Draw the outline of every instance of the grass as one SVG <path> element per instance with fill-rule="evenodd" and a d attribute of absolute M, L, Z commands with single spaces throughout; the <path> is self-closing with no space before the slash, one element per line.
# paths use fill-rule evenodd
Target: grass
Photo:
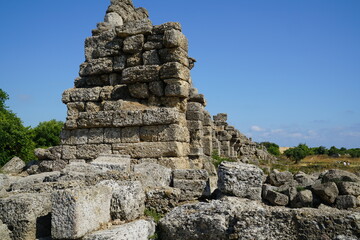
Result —
<path fill-rule="evenodd" d="M 145 209 L 144 214 L 145 216 L 152 217 L 157 224 L 163 216 L 163 214 L 161 214 L 152 209 Z"/>
<path fill-rule="evenodd" d="M 275 163 L 270 164 L 270 169 L 277 169 L 281 171 L 289 171 L 293 173 L 300 171 L 307 173 L 320 172 L 331 169 L 339 169 L 355 173 L 360 171 L 360 158 L 342 157 L 336 158 L 325 155 L 311 155 L 313 156 L 308 156 L 297 164 L 283 156 L 279 157 Z M 347 162 L 351 164 L 344 166 L 343 162 Z M 264 162 L 264 165 L 261 167 L 266 167 Z"/>

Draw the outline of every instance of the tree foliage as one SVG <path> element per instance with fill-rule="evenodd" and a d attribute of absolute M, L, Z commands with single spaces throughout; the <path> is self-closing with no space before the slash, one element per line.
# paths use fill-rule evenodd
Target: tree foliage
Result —
<path fill-rule="evenodd" d="M 27 161 L 35 158 L 33 152 L 35 145 L 33 141 L 31 133 L 28 128 L 23 126 L 22 121 L 10 110 L 6 107 L 5 102 L 8 98 L 8 95 L 0 88 L 0 165 L 3 165 L 13 157 L 17 156 Z"/>
<path fill-rule="evenodd" d="M 37 148 L 41 148 L 55 146 L 60 144 L 60 133 L 64 123 L 60 121 L 56 121 L 55 119 L 49 121 L 41 122 L 36 127 L 32 129 L 33 139 L 35 143 Z"/>
<path fill-rule="evenodd" d="M 271 154 L 275 156 L 280 156 L 280 152 L 279 145 L 278 145 L 274 143 L 268 142 L 262 142 L 261 144 L 266 147 L 267 151 Z"/>
<path fill-rule="evenodd" d="M 287 157 L 293 160 L 297 163 L 299 162 L 307 156 L 312 154 L 312 152 L 310 148 L 305 144 L 299 144 L 297 147 L 288 149 L 284 153 Z"/>

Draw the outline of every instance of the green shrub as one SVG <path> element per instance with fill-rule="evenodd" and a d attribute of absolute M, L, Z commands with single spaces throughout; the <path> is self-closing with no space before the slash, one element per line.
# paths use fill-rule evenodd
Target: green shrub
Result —
<path fill-rule="evenodd" d="M 152 217 L 156 223 L 158 223 L 160 219 L 164 216 L 163 214 L 159 213 L 152 209 L 145 209 L 144 214 L 145 216 Z"/>
<path fill-rule="evenodd" d="M 267 151 L 271 154 L 275 156 L 280 156 L 281 153 L 280 152 L 279 145 L 278 145 L 274 143 L 268 142 L 264 142 L 260 143 L 260 144 L 266 147 Z"/>
<path fill-rule="evenodd" d="M 217 169 L 219 165 L 224 161 L 234 162 L 237 161 L 229 158 L 220 157 L 217 151 L 213 151 L 212 156 L 212 160 L 213 160 L 212 162 Z"/>
<path fill-rule="evenodd" d="M 299 162 L 307 156 L 310 155 L 312 155 L 312 152 L 306 144 L 299 144 L 297 147 L 288 149 L 284 153 L 287 157 L 293 160 L 297 163 Z"/>
<path fill-rule="evenodd" d="M 33 140 L 35 143 L 37 148 L 44 148 L 54 146 L 56 146 L 60 144 L 60 133 L 64 123 L 60 121 L 53 120 L 42 122 L 40 122 L 36 127 L 31 130 L 33 135 Z"/>

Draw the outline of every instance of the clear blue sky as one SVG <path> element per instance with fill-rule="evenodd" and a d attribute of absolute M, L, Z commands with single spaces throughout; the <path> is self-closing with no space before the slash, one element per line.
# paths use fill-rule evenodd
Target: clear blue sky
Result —
<path fill-rule="evenodd" d="M 198 60 L 192 74 L 195 85 L 206 96 L 210 113 L 226 112 L 229 116 L 229 122 L 255 141 L 271 141 L 283 146 L 293 146 L 299 143 L 306 143 L 311 146 L 332 146 L 352 148 L 360 146 L 360 0 L 227 0 L 221 1 L 199 0 L 166 1 L 162 0 L 134 0 L 134 5 L 147 8 L 154 25 L 170 21 L 179 21 L 190 42 L 190 55 Z M 67 108 L 61 103 L 61 95 L 64 90 L 73 86 L 73 80 L 77 77 L 79 66 L 84 60 L 84 42 L 98 22 L 102 22 L 109 0 L 64 0 L 58 1 L 34 0 L 0 1 L 0 20 L 2 24 L 0 43 L 0 87 L 10 95 L 9 107 L 20 117 L 27 126 L 36 126 L 39 122 L 54 119 L 65 121 Z"/>

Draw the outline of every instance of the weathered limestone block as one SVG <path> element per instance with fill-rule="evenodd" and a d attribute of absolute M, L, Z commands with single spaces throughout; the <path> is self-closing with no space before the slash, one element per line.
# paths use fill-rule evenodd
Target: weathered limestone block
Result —
<path fill-rule="evenodd" d="M 98 229 L 101 225 L 110 221 L 110 204 L 112 193 L 111 188 L 99 185 L 91 187 L 74 189 L 70 189 L 54 192 L 52 196 L 51 234 L 53 239 L 78 239 L 90 232 Z"/>
<path fill-rule="evenodd" d="M 188 111 L 187 110 L 186 115 L 187 120 L 202 121 L 204 120 L 204 115 L 202 111 Z"/>
<path fill-rule="evenodd" d="M 182 29 L 181 24 L 177 22 L 169 22 L 159 25 L 154 26 L 153 32 L 156 34 L 162 34 L 167 30 L 175 29 L 176 30 L 181 31 Z"/>
<path fill-rule="evenodd" d="M 160 157 L 157 162 L 159 164 L 172 169 L 188 169 L 190 168 L 189 159 L 186 157 L 170 158 L 164 157 Z"/>
<path fill-rule="evenodd" d="M 212 155 L 213 151 L 213 146 L 212 137 L 203 137 L 203 151 L 205 155 L 210 156 Z"/>
<path fill-rule="evenodd" d="M 299 208 L 306 207 L 313 207 L 313 195 L 311 191 L 309 190 L 304 190 L 299 192 L 298 192 L 295 197 L 291 202 L 291 207 Z"/>
<path fill-rule="evenodd" d="M 214 122 L 217 123 L 221 123 L 223 124 L 227 122 L 227 114 L 223 113 L 220 113 L 214 116 L 213 117 Z"/>
<path fill-rule="evenodd" d="M 100 144 L 104 142 L 104 129 L 102 128 L 93 128 L 89 130 L 88 139 L 88 143 L 92 144 L 92 143 L 96 144 Z"/>
<path fill-rule="evenodd" d="M 129 143 L 113 144 L 113 150 L 121 154 L 129 155 L 133 158 L 149 158 L 170 157 L 180 157 L 187 156 L 188 152 L 188 144 L 184 143 L 176 142 L 142 142 L 140 143 Z"/>
<path fill-rule="evenodd" d="M 339 193 L 339 191 L 335 183 L 333 182 L 331 182 L 323 183 L 318 182 L 311 186 L 312 191 L 315 194 L 323 201 L 328 204 L 330 204 L 334 203 Z"/>
<path fill-rule="evenodd" d="M 135 126 L 139 126 L 143 125 L 143 115 L 142 111 L 138 110 L 121 110 L 114 112 L 114 118 L 113 125 L 116 127 L 124 127 Z"/>
<path fill-rule="evenodd" d="M 189 65 L 190 65 L 187 51 L 184 50 L 180 48 L 167 48 L 163 49 L 159 49 L 160 62 L 165 63 L 176 62 L 181 64 L 185 66 L 185 67 L 189 67 Z"/>
<path fill-rule="evenodd" d="M 130 156 L 125 155 L 121 155 L 109 154 L 110 155 L 101 154 L 100 156 L 91 162 L 92 165 L 97 166 L 103 168 L 107 168 L 111 170 L 114 170 L 122 172 L 130 172 L 130 167 L 131 161 Z"/>
<path fill-rule="evenodd" d="M 40 172 L 44 172 L 61 171 L 67 164 L 67 162 L 61 159 L 57 159 L 59 160 L 45 160 L 41 161 L 38 165 L 38 169 Z"/>
<path fill-rule="evenodd" d="M 316 178 L 310 175 L 306 174 L 302 172 L 299 172 L 294 175 L 294 179 L 300 184 L 298 185 L 305 187 L 310 186 L 315 183 Z"/>
<path fill-rule="evenodd" d="M 127 57 L 125 55 L 121 55 L 119 56 L 115 56 L 113 62 L 114 60 L 113 66 L 113 70 L 116 72 L 120 72 L 125 69 L 126 65 Z"/>
<path fill-rule="evenodd" d="M 157 65 L 145 65 L 141 66 L 138 66 L 127 68 L 123 71 L 122 76 L 122 81 L 123 83 L 127 83 L 146 82 L 159 81 L 159 66 Z"/>
<path fill-rule="evenodd" d="M 165 80 L 166 84 L 165 91 L 165 96 L 170 97 L 179 97 L 184 98 L 188 97 L 189 93 L 189 83 L 183 81 L 171 80 Z"/>
<path fill-rule="evenodd" d="M 0 220 L 0 239 L 5 240 L 11 240 L 10 235 L 11 233 L 6 224 L 2 224 L 4 223 Z"/>
<path fill-rule="evenodd" d="M 0 169 L 2 173 L 13 174 L 17 174 L 22 172 L 25 166 L 25 162 L 21 159 L 18 157 L 14 157 L 9 161 Z"/>
<path fill-rule="evenodd" d="M 112 190 L 112 195 L 111 200 L 110 211 L 112 219 L 117 219 L 129 221 L 134 220 L 140 217 L 144 214 L 145 206 L 145 193 L 143 187 L 139 181 L 119 181 L 107 180 L 100 183 L 99 185 L 109 186 Z"/>
<path fill-rule="evenodd" d="M 85 43 L 85 56 L 87 61 L 94 59 L 108 57 L 116 55 L 118 53 L 122 46 L 122 40 L 119 38 L 117 38 L 115 33 L 112 29 L 111 31 L 106 31 L 97 36 L 94 36 L 86 38 Z"/>
<path fill-rule="evenodd" d="M 219 131 L 218 130 L 217 135 L 218 140 L 223 141 L 230 141 L 232 139 L 232 135 L 230 134 L 226 131 Z"/>
<path fill-rule="evenodd" d="M 358 182 L 340 182 L 336 184 L 339 190 L 340 195 L 351 195 L 356 196 L 354 197 L 360 196 L 360 183 Z"/>
<path fill-rule="evenodd" d="M 121 137 L 122 143 L 135 143 L 140 142 L 140 128 L 138 127 L 126 127 L 122 129 L 121 133 Z"/>
<path fill-rule="evenodd" d="M 198 121 L 191 120 L 187 121 L 187 127 L 188 127 L 190 131 L 201 130 L 203 129 L 203 126 L 201 121 Z"/>
<path fill-rule="evenodd" d="M 172 48 L 179 47 L 185 50 L 186 51 L 188 51 L 188 41 L 184 34 L 180 31 L 178 30 L 173 29 L 169 30 L 166 30 L 164 33 L 164 45 L 168 48 Z"/>
<path fill-rule="evenodd" d="M 160 97 L 164 95 L 164 85 L 163 81 L 157 81 L 153 82 L 150 82 L 149 84 L 149 88 L 150 92 L 156 96 Z"/>
<path fill-rule="evenodd" d="M 80 65 L 80 68 L 79 75 L 82 77 L 86 76 L 104 74 L 111 73 L 113 69 L 113 63 L 111 58 L 101 58 L 97 59 L 93 59 Z"/>
<path fill-rule="evenodd" d="M 181 115 L 177 109 L 171 108 L 167 108 L 161 107 L 163 108 L 160 108 L 145 110 L 143 114 L 143 124 L 147 126 L 156 125 L 174 124 L 179 122 L 181 119 Z"/>
<path fill-rule="evenodd" d="M 142 177 L 142 184 L 146 187 L 166 187 L 170 186 L 171 181 L 172 177 L 172 170 L 169 168 L 153 163 L 143 163 L 135 165 L 134 166 L 134 172 L 140 174 Z"/>
<path fill-rule="evenodd" d="M 322 180 L 324 182 L 336 182 L 334 183 L 341 182 L 360 182 L 360 177 L 359 177 L 354 174 L 353 173 L 342 170 L 337 169 L 333 169 L 328 171 L 323 175 Z"/>
<path fill-rule="evenodd" d="M 356 208 L 358 206 L 358 202 L 356 197 L 352 195 L 341 195 L 336 198 L 336 204 L 335 204 L 337 208 L 342 209 Z"/>
<path fill-rule="evenodd" d="M 129 56 L 128 57 L 126 61 L 126 66 L 129 67 L 133 67 L 138 66 L 143 64 L 142 61 L 142 55 L 140 51 L 139 53 L 135 53 Z"/>
<path fill-rule="evenodd" d="M 178 204 L 180 200 L 181 193 L 180 189 L 168 187 L 157 187 L 153 188 L 147 188 L 145 194 L 146 192 L 146 208 L 149 209 L 156 211 L 156 212 L 164 214 L 168 212 L 178 205 Z"/>
<path fill-rule="evenodd" d="M 34 194 L 27 193 L 25 194 L 19 194 L 4 198 L 0 198 L 0 218 L 7 227 L 12 230 L 10 235 L 12 239 L 27 240 L 33 240 L 38 238 L 50 236 L 50 224 L 51 200 L 49 194 L 42 194 L 38 193 Z"/>
<path fill-rule="evenodd" d="M 286 195 L 273 190 L 269 189 L 266 194 L 265 199 L 269 201 L 272 204 L 276 206 L 285 206 L 287 205 L 289 201 L 289 197 Z"/>
<path fill-rule="evenodd" d="M 73 116 L 77 117 L 79 113 L 85 111 L 85 104 L 82 102 L 69 102 L 67 103 L 67 107 L 68 111 L 67 112 L 68 116 Z M 63 93 L 69 95 L 68 97 L 68 101 L 71 101 L 70 92 L 71 91 L 67 90 Z"/>
<path fill-rule="evenodd" d="M 140 19 L 142 20 L 130 21 L 125 23 L 124 25 L 116 27 L 116 32 L 118 36 L 122 37 L 126 37 L 131 35 L 144 34 L 150 34 L 152 30 L 152 24 L 150 20 L 148 19 Z"/>
<path fill-rule="evenodd" d="M 148 220 L 139 220 L 132 222 L 128 223 L 118 226 L 114 226 L 109 229 L 97 231 L 85 237 L 84 240 L 148 240 L 152 236 L 153 236 L 155 232 L 155 228 L 156 224 L 152 221 Z"/>
<path fill-rule="evenodd" d="M 104 133 L 104 143 L 121 143 L 121 128 L 105 128 Z"/>
<path fill-rule="evenodd" d="M 233 195 L 244 198 L 248 198 L 254 200 L 261 200 L 262 182 L 263 175 L 263 171 L 259 168 L 254 165 L 238 163 L 230 162 L 222 162 L 218 169 L 218 186 L 219 190 L 225 194 Z"/>
<path fill-rule="evenodd" d="M 113 26 L 122 26 L 123 24 L 123 19 L 120 15 L 115 12 L 110 12 L 105 15 L 104 22 L 110 23 Z"/>
<path fill-rule="evenodd" d="M 114 112 L 110 111 L 106 112 L 107 111 L 101 111 L 97 112 L 84 112 L 80 113 L 78 118 L 76 122 L 77 122 L 78 129 L 79 128 L 93 128 L 110 127 L 112 126 L 114 118 Z"/>
<path fill-rule="evenodd" d="M 176 188 L 180 189 L 181 191 L 180 199 L 184 201 L 185 200 L 192 200 L 197 199 L 201 197 L 209 197 L 210 195 L 210 187 L 208 181 L 200 180 L 192 180 L 178 179 L 174 179 L 173 182 L 173 186 Z"/>
<path fill-rule="evenodd" d="M 8 176 L 9 175 L 1 174 L 0 175 L 0 198 L 5 192 L 6 194 L 6 190 L 10 187 L 10 180 Z"/>
<path fill-rule="evenodd" d="M 153 50 L 162 49 L 164 47 L 162 43 L 163 42 L 153 41 L 149 39 L 149 38 L 151 35 L 148 37 L 148 41 L 144 44 L 144 50 L 146 51 Z"/>
<path fill-rule="evenodd" d="M 141 52 L 144 44 L 144 35 L 140 34 L 139 35 L 131 36 L 126 38 L 124 41 L 123 51 L 126 53 L 136 53 Z"/>
<path fill-rule="evenodd" d="M 181 64 L 176 62 L 171 62 L 163 64 L 160 70 L 160 78 L 163 79 L 178 79 L 186 81 L 189 81 L 190 77 L 190 71 L 188 68 Z"/>
<path fill-rule="evenodd" d="M 93 159 L 97 158 L 100 154 L 111 154 L 111 145 L 107 144 L 86 144 L 84 145 L 79 145 L 77 146 L 76 157 L 79 159 Z"/>
<path fill-rule="evenodd" d="M 123 84 L 119 85 L 114 86 L 113 93 L 112 91 L 111 99 L 115 101 L 118 100 L 125 99 L 129 99 L 130 97 L 130 93 L 129 93 L 127 85 Z"/>
<path fill-rule="evenodd" d="M 207 171 L 205 170 L 187 169 L 175 169 L 177 170 L 173 170 L 173 178 L 176 179 L 195 180 L 203 180 L 207 181 L 209 179 L 209 175 Z"/>
<path fill-rule="evenodd" d="M 189 142 L 189 133 L 187 129 L 187 128 L 181 126 L 176 124 L 172 124 L 170 125 L 146 126 L 140 128 L 140 139 L 141 141 L 152 142 L 169 142 L 173 141 L 182 142 Z"/>
<path fill-rule="evenodd" d="M 123 105 L 123 100 L 118 100 L 116 101 L 107 101 L 103 102 L 103 107 L 104 111 L 117 111 L 121 109 Z"/>
<path fill-rule="evenodd" d="M 144 65 L 161 65 L 161 64 L 158 53 L 156 50 L 151 50 L 149 51 L 145 51 L 143 54 L 143 61 Z"/>
<path fill-rule="evenodd" d="M 102 87 L 100 94 L 100 100 L 105 101 L 112 100 L 111 98 L 112 92 L 114 88 L 113 86 L 106 86 Z M 110 79 L 114 78 L 112 77 L 116 77 L 119 75 L 115 73 L 110 75 L 111 76 Z"/>
<path fill-rule="evenodd" d="M 149 98 L 149 89 L 147 83 L 136 83 L 128 86 L 129 88 L 130 95 L 135 98 L 144 99 Z"/>
<path fill-rule="evenodd" d="M 275 169 L 270 173 L 269 178 L 269 180 L 272 185 L 276 186 L 280 186 L 284 184 L 293 180 L 293 175 L 288 171 L 281 172 Z"/>
<path fill-rule="evenodd" d="M 202 94 L 195 94 L 197 95 L 190 96 L 190 99 L 188 99 L 192 102 L 197 102 L 203 105 L 204 106 L 208 105 L 207 104 L 207 102 L 204 95 Z"/>
<path fill-rule="evenodd" d="M 52 172 L 48 172 L 32 175 L 20 178 L 12 183 L 11 184 L 10 189 L 13 191 L 18 191 L 26 188 L 30 185 L 33 185 L 38 183 L 42 183 L 46 178 L 53 177 L 55 178 L 60 176 L 60 172 L 56 171 Z"/>

